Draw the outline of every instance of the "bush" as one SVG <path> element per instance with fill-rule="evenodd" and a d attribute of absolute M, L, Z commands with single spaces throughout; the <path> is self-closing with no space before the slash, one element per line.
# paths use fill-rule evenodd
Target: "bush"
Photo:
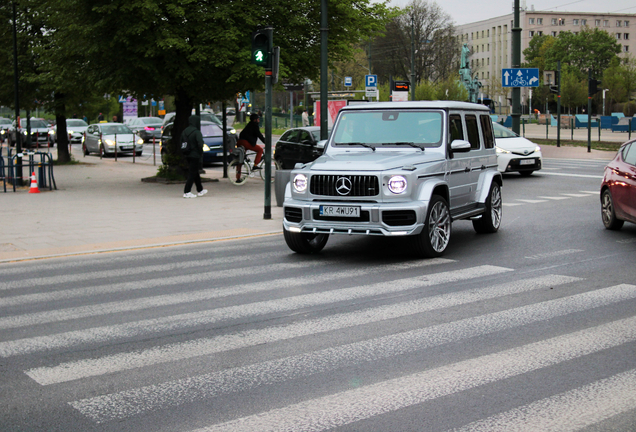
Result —
<path fill-rule="evenodd" d="M 635 113 L 636 115 L 636 102 L 632 101 L 625 103 L 623 107 L 623 112 L 626 117 L 630 117 L 634 116 Z"/>

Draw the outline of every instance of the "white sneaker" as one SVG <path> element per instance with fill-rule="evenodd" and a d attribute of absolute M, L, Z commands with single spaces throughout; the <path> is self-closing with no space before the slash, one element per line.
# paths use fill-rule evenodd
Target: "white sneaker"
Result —
<path fill-rule="evenodd" d="M 190 192 L 183 194 L 184 199 L 185 198 L 195 198 L 198 196 Z"/>
<path fill-rule="evenodd" d="M 201 191 L 197 193 L 198 196 L 202 196 L 206 194 L 208 191 L 206 189 L 202 189 Z"/>

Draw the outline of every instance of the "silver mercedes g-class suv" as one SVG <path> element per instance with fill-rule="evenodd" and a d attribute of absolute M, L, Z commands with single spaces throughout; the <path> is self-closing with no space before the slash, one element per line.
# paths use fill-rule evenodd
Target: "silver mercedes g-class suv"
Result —
<path fill-rule="evenodd" d="M 297 164 L 291 175 L 285 193 L 283 230 L 287 245 L 297 253 L 316 253 L 324 248 L 331 234 L 393 236 L 410 236 L 416 255 L 423 257 L 439 257 L 449 245 L 452 221 L 460 219 L 471 219 L 475 230 L 480 233 L 494 233 L 499 229 L 502 215 L 502 177 L 497 168 L 492 122 L 487 107 L 477 104 L 449 101 L 424 101 L 357 104 L 343 108 L 338 115 L 323 155 L 314 161 L 303 165 Z"/>

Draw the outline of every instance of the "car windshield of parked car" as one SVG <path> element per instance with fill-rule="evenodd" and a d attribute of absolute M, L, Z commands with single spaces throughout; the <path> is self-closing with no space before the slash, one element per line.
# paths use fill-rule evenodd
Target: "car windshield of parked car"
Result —
<path fill-rule="evenodd" d="M 0 119 L 0 124 L 5 124 L 9 125 L 11 124 L 11 120 L 7 119 Z"/>
<path fill-rule="evenodd" d="M 48 127 L 47 123 L 41 120 L 30 120 L 30 127 L 33 128 L 48 128 Z M 26 119 L 21 119 L 20 123 L 22 128 L 26 128 L 27 127 L 27 123 Z"/>
<path fill-rule="evenodd" d="M 155 117 L 147 117 L 142 119 L 141 120 L 142 124 L 147 124 L 145 125 L 152 124 L 161 124 L 162 122 L 163 121 L 159 118 Z"/>
<path fill-rule="evenodd" d="M 106 126 L 102 126 L 102 133 L 107 135 L 122 134 L 131 134 L 133 133 L 127 126 L 123 125 L 104 125 Z"/>
<path fill-rule="evenodd" d="M 67 119 L 67 126 L 78 127 L 86 127 L 88 126 L 87 123 L 80 119 Z"/>
<path fill-rule="evenodd" d="M 221 130 L 217 125 L 213 124 L 202 124 L 201 126 L 201 130 L 202 136 L 207 137 L 222 136 L 222 134 Z"/>
<path fill-rule="evenodd" d="M 321 140 L 321 132 L 318 128 L 318 130 L 312 131 L 311 134 L 315 141 L 317 142 Z M 328 129 L 328 137 L 329 137 L 331 133 L 331 129 Z"/>
<path fill-rule="evenodd" d="M 497 123 L 493 123 L 493 130 L 495 138 L 513 138 L 518 137 L 518 135 L 509 129 Z"/>
<path fill-rule="evenodd" d="M 358 145 L 365 147 L 370 146 L 374 148 L 387 147 L 410 146 L 424 148 L 431 148 L 440 147 L 442 143 L 442 130 L 443 116 L 441 111 L 417 110 L 388 110 L 380 111 L 371 110 L 367 111 L 353 111 L 342 114 L 337 125 L 332 145 L 337 146 L 346 146 L 350 147 Z"/>

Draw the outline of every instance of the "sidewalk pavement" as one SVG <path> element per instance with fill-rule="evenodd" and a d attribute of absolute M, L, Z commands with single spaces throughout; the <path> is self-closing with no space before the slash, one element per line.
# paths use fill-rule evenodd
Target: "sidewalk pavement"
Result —
<path fill-rule="evenodd" d="M 183 199 L 183 184 L 147 183 L 140 179 L 155 176 L 158 167 L 132 162 L 132 158 L 104 159 L 85 157 L 79 165 L 55 166 L 54 171 L 58 191 L 41 190 L 41 194 L 28 194 L 29 187 L 22 188 L 17 192 L 0 193 L 0 213 L 2 232 L 0 236 L 0 264 L 24 260 L 127 250 L 202 242 L 210 242 L 282 233 L 283 211 L 276 204 L 274 182 L 271 186 L 271 219 L 264 219 L 264 183 L 257 175 L 242 186 L 235 186 L 222 177 L 222 168 L 206 168 L 204 187 L 209 191 L 207 195 L 193 199 Z M 593 150 L 590 154 L 584 147 L 568 147 L 542 146 L 543 158 L 590 159 L 611 160 L 616 153 Z"/>

